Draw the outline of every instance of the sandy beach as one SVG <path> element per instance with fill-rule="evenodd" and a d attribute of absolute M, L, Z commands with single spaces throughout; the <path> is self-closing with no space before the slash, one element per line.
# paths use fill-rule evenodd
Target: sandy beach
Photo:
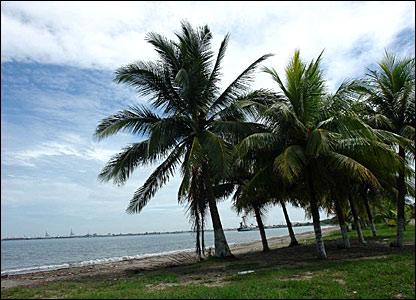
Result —
<path fill-rule="evenodd" d="M 73 280 L 80 279 L 84 277 L 116 277 L 121 276 L 127 272 L 134 270 L 134 272 L 164 268 L 182 265 L 187 265 L 195 263 L 199 260 L 194 251 L 183 251 L 175 253 L 142 258 L 109 263 L 105 263 L 79 267 L 72 267 L 55 270 L 14 275 L 6 275 L 1 277 L 1 288 L 7 288 L 19 286 L 35 285 L 47 282 L 62 280 Z M 237 257 L 245 254 L 262 250 L 262 245 L 261 241 L 256 241 L 248 243 L 231 245 L 230 247 L 234 255 Z M 279 248 L 287 246 L 290 242 L 289 236 L 282 236 L 268 239 L 269 245 L 271 249 Z M 314 236 L 313 231 L 301 233 L 296 235 L 299 242 Z M 323 234 L 337 230 L 337 226 L 323 229 Z"/>

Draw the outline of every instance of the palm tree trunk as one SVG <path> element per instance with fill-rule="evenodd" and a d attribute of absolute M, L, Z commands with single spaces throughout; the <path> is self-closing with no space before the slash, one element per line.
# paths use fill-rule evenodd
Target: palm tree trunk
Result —
<path fill-rule="evenodd" d="M 226 257 L 231 257 L 232 255 L 227 242 L 225 236 L 221 222 L 216 203 L 215 199 L 213 197 L 209 197 L 209 205 L 211 218 L 214 231 L 215 247 L 215 256 L 223 258 Z"/>
<path fill-rule="evenodd" d="M 196 223 L 196 253 L 198 256 L 199 260 L 201 260 L 201 253 L 200 236 L 200 224 L 198 216 L 195 221 Z"/>
<path fill-rule="evenodd" d="M 354 223 L 357 233 L 359 240 L 359 241 L 361 244 L 365 244 L 367 242 L 365 242 L 360 223 L 358 215 L 355 204 L 351 197 L 351 195 L 348 196 L 352 214 L 353 215 Z"/>
<path fill-rule="evenodd" d="M 369 227 L 368 226 L 366 222 L 361 218 L 359 219 L 360 223 L 362 229 L 365 228 Z"/>
<path fill-rule="evenodd" d="M 204 182 L 206 186 L 208 199 L 208 204 L 210 212 L 214 234 L 215 256 L 221 258 L 229 257 L 233 257 L 228 245 L 221 222 L 219 214 L 215 197 L 212 189 L 212 185 L 210 173 L 207 164 L 203 165 Z"/>
<path fill-rule="evenodd" d="M 291 241 L 289 245 L 289 247 L 299 245 L 298 241 L 296 239 L 289 216 L 287 212 L 287 210 L 284 201 L 280 201 L 284 214 Z"/>
<path fill-rule="evenodd" d="M 259 207 L 255 206 L 254 209 L 257 222 L 260 233 L 263 246 L 263 252 L 266 252 L 270 250 L 268 244 L 265 232 L 264 225 L 261 218 L 261 215 Z"/>
<path fill-rule="evenodd" d="M 323 259 L 327 259 L 327 257 L 325 249 L 324 242 L 322 238 L 322 233 L 320 223 L 319 209 L 313 185 L 310 174 L 308 174 L 308 181 L 310 196 L 310 205 L 313 221 L 315 235 L 316 243 L 318 258 Z"/>
<path fill-rule="evenodd" d="M 343 212 L 339 202 L 337 198 L 335 197 L 333 197 L 334 205 L 335 203 L 335 208 L 338 220 L 340 227 L 341 232 L 344 244 L 344 248 L 350 248 L 350 242 L 348 236 L 348 228 L 345 222 L 345 220 Z"/>
<path fill-rule="evenodd" d="M 202 216 L 201 219 L 201 241 L 202 253 L 205 257 L 205 249 L 204 232 L 204 225 L 205 219 L 204 221 L 204 216 Z"/>
<path fill-rule="evenodd" d="M 404 222 L 405 193 L 405 178 L 404 174 L 405 154 L 405 150 L 399 145 L 399 155 L 402 160 L 402 165 L 399 171 L 399 174 L 397 180 L 398 197 L 397 198 L 397 232 L 396 239 L 395 243 L 392 243 L 392 246 L 399 247 L 403 247 Z"/>
<path fill-rule="evenodd" d="M 372 213 L 369 204 L 366 191 L 365 190 L 363 194 L 364 200 L 364 202 L 366 210 L 372 233 L 373 237 L 376 237 L 377 235 L 375 225 L 373 219 Z"/>

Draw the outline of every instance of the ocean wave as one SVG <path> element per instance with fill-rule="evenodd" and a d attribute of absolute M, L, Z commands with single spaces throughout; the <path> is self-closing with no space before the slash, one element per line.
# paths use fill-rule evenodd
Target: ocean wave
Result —
<path fill-rule="evenodd" d="M 192 252 L 196 250 L 193 248 L 184 249 L 176 250 L 154 253 L 143 254 L 130 256 L 125 256 L 105 258 L 100 258 L 83 261 L 79 262 L 71 263 L 66 263 L 51 265 L 46 265 L 29 267 L 14 269 L 10 269 L 1 271 L 1 276 L 8 275 L 26 274 L 31 273 L 48 271 L 68 268 L 75 267 L 80 267 L 92 265 L 103 264 L 129 260 L 140 259 L 157 256 L 164 256 L 177 253 L 184 252 Z"/>

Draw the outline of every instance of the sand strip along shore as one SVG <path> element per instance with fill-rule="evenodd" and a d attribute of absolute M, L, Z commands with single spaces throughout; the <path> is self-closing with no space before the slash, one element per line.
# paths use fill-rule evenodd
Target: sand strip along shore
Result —
<path fill-rule="evenodd" d="M 25 274 L 9 275 L 2 276 L 1 281 L 1 288 L 8 288 L 20 286 L 33 285 L 60 280 L 72 280 L 84 277 L 95 277 L 118 276 L 129 270 L 151 270 L 174 266 L 191 264 L 199 262 L 194 250 L 191 251 L 183 251 L 175 253 L 114 262 L 91 265 L 79 267 L 71 267 L 55 270 L 37 272 Z M 233 254 L 237 256 L 243 254 L 262 250 L 262 245 L 261 241 L 256 241 L 247 243 L 231 245 L 230 247 Z M 288 246 L 290 240 L 290 236 L 282 236 L 268 239 L 269 247 L 273 249 Z M 309 231 L 303 233 L 295 234 L 299 242 L 314 236 L 314 231 Z M 322 229 L 323 234 L 338 230 L 337 226 Z"/>

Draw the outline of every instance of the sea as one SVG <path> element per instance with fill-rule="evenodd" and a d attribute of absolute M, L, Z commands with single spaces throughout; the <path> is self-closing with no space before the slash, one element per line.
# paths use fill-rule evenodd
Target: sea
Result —
<path fill-rule="evenodd" d="M 114 236 L 79 238 L 57 239 L 6 240 L 1 240 L 1 276 L 51 270 L 71 267 L 113 262 L 132 259 L 173 253 L 186 250 L 191 251 L 195 248 L 195 233 L 189 232 L 182 233 L 156 234 L 129 236 Z M 237 230 L 227 231 L 225 233 L 229 245 L 245 243 L 260 240 L 260 235 L 258 230 L 238 232 Z M 288 228 L 271 228 L 265 230 L 268 238 L 288 235 Z M 213 231 L 205 231 L 205 246 L 214 248 Z M 313 226 L 293 227 L 295 233 L 313 231 Z"/>

